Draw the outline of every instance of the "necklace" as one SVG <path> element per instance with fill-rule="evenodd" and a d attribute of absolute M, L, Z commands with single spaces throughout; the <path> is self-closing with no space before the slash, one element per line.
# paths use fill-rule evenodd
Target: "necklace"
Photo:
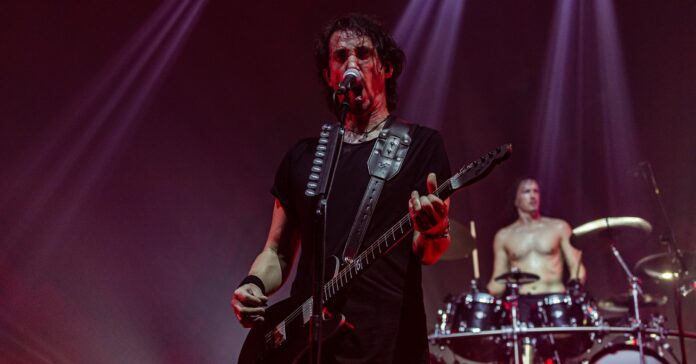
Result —
<path fill-rule="evenodd" d="M 345 141 L 351 143 L 359 143 L 367 140 L 370 134 L 375 131 L 379 128 L 384 125 L 389 118 L 389 115 L 385 119 L 368 130 L 363 132 L 345 128 L 344 131 L 352 134 L 352 136 L 345 138 Z M 345 136 L 349 136 L 346 133 Z"/>

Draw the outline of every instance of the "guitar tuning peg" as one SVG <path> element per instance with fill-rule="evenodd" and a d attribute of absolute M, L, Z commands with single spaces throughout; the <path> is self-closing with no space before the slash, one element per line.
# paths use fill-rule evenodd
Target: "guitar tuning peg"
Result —
<path fill-rule="evenodd" d="M 326 145 L 319 144 L 316 149 L 320 151 L 326 151 L 327 149 Z"/>
<path fill-rule="evenodd" d="M 314 197 L 316 194 L 316 192 L 315 191 L 311 189 L 307 189 L 305 192 L 305 195 L 310 197 Z"/>
<path fill-rule="evenodd" d="M 323 131 L 320 133 L 320 137 L 323 138 L 328 138 L 330 136 L 329 132 L 325 131 Z"/>
<path fill-rule="evenodd" d="M 316 181 L 320 180 L 319 179 L 319 175 L 314 173 L 311 173 L 309 176 L 309 180 Z"/>
<path fill-rule="evenodd" d="M 322 131 L 326 131 L 331 130 L 331 125 L 327 124 L 323 124 L 322 127 Z"/>
<path fill-rule="evenodd" d="M 307 188 L 310 189 L 315 190 L 317 188 L 318 184 L 315 182 L 310 181 L 310 182 L 307 183 Z"/>
<path fill-rule="evenodd" d="M 324 145 L 328 144 L 328 139 L 326 138 L 320 138 L 318 142 L 320 145 Z"/>
<path fill-rule="evenodd" d="M 318 157 L 322 158 L 324 157 L 326 153 L 324 151 L 318 150 L 315 152 L 315 156 Z"/>
<path fill-rule="evenodd" d="M 313 164 L 316 165 L 320 166 L 323 165 L 324 161 L 323 160 L 319 158 L 315 158 L 313 161 Z"/>
<path fill-rule="evenodd" d="M 320 166 L 316 166 L 316 165 L 311 167 L 311 171 L 315 173 L 320 173 L 322 169 L 321 168 Z"/>

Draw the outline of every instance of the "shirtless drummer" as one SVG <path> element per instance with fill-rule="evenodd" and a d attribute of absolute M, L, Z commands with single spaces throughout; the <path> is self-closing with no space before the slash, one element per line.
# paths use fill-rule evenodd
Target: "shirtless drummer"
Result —
<path fill-rule="evenodd" d="M 497 282 L 494 278 L 517 267 L 520 271 L 538 275 L 540 280 L 520 287 L 520 318 L 524 320 L 529 318 L 531 306 L 546 295 L 566 292 L 566 287 L 562 279 L 564 260 L 568 267 L 571 281 L 585 284 L 586 272 L 580 261 L 580 251 L 570 245 L 571 227 L 563 220 L 540 215 L 540 191 L 537 181 L 531 178 L 519 179 L 516 185 L 515 205 L 518 217 L 514 223 L 499 230 L 494 237 L 494 264 L 492 277 L 487 287 L 491 294 L 499 296 L 505 293 L 506 287 L 505 283 Z"/>

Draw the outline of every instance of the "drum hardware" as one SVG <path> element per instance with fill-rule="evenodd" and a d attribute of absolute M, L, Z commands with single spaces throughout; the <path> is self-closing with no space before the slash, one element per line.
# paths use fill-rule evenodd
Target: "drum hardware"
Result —
<path fill-rule="evenodd" d="M 643 161 L 638 164 L 638 170 L 650 192 L 655 208 L 659 210 L 659 215 L 661 216 L 662 224 L 666 229 L 659 237 L 659 243 L 666 248 L 668 257 L 667 259 L 670 263 L 670 271 L 672 277 L 677 279 L 672 279 L 673 303 L 677 327 L 679 331 L 679 341 L 681 356 L 681 362 L 685 364 L 688 363 L 686 346 L 685 345 L 685 334 L 682 309 L 683 303 L 683 298 L 691 292 L 696 286 L 696 282 L 693 275 L 693 261 L 687 262 L 688 258 L 678 246 L 676 235 L 661 196 L 661 193 L 651 163 L 647 161 Z M 692 269 L 691 275 L 689 278 L 689 269 Z"/>
<path fill-rule="evenodd" d="M 474 276 L 469 293 L 447 298 L 445 308 L 438 311 L 438 323 L 434 334 L 429 336 L 430 342 L 448 348 L 465 359 L 481 361 L 509 360 L 510 355 L 514 354 L 516 364 L 534 360 L 535 352 L 547 346 L 558 352 L 553 355 L 556 363 L 582 360 L 594 363 L 639 362 L 648 364 L 668 362 L 664 359 L 669 356 L 677 360 L 666 338 L 673 336 L 692 339 L 696 338 L 696 333 L 680 333 L 665 328 L 662 315 L 641 320 L 640 309 L 663 306 L 668 299 L 664 296 L 644 294 L 639 280 L 633 272 L 663 281 L 669 281 L 668 277 L 679 278 L 672 270 L 654 268 L 661 258 L 643 259 L 637 264 L 634 272 L 630 270 L 616 245 L 619 237 L 625 238 L 649 233 L 653 228 L 647 221 L 636 217 L 610 217 L 584 224 L 574 230 L 571 241 L 574 246 L 595 251 L 606 246 L 623 270 L 630 285 L 630 293 L 609 297 L 596 304 L 585 291 L 568 289 L 566 294 L 550 294 L 537 303 L 539 320 L 535 322 L 521 322 L 519 286 L 536 281 L 537 276 L 515 269 L 494 279 L 507 283 L 509 295 L 499 299 L 478 290 L 478 264 L 475 247 L 475 227 L 472 222 L 470 230 L 474 245 L 470 255 L 474 264 Z M 585 349 L 584 356 L 572 357 L 566 352 L 562 354 L 555 349 L 563 346 L 563 339 L 567 342 L 589 342 L 592 350 Z M 630 313 L 629 322 L 609 324 L 600 316 L 598 308 L 611 312 Z M 480 358 L 465 350 L 480 351 L 487 346 L 490 355 L 496 354 L 491 347 L 498 350 L 498 358 Z M 550 358 L 549 352 L 540 351 L 540 358 Z M 480 323 L 475 320 L 490 319 L 487 323 Z M 604 241 L 598 245 L 594 240 Z M 490 310 L 497 312 L 490 316 Z M 507 321 L 511 326 L 502 324 Z"/>
<path fill-rule="evenodd" d="M 616 241 L 622 238 L 621 240 L 635 240 L 636 237 L 643 237 L 648 235 L 652 230 L 652 225 L 645 220 L 639 217 L 632 217 L 607 217 L 595 220 L 581 225 L 573 229 L 570 240 L 572 245 L 582 251 L 589 251 L 598 249 L 596 241 L 606 241 L 607 239 Z"/>
<path fill-rule="evenodd" d="M 535 282 L 539 280 L 539 276 L 535 274 L 520 271 L 518 267 L 512 267 L 510 272 L 502 274 L 495 278 L 496 281 L 503 282 L 507 284 L 513 284 L 518 287 L 521 285 L 527 284 Z"/>
<path fill-rule="evenodd" d="M 601 325 L 592 327 L 527 327 L 521 326 L 518 330 L 519 334 L 532 335 L 538 335 L 556 333 L 584 333 L 593 332 L 604 335 L 611 334 L 631 334 L 640 330 L 648 334 L 652 334 L 659 335 L 663 333 L 667 336 L 679 336 L 678 332 L 674 330 L 659 329 L 640 327 L 638 325 L 628 326 L 617 326 Z M 440 334 L 433 334 L 428 337 L 435 342 L 440 342 L 445 340 L 474 337 L 497 336 L 511 337 L 513 329 L 510 326 L 505 328 L 492 330 L 485 330 L 474 332 L 455 333 L 446 335 Z M 686 332 L 685 337 L 692 339 L 696 339 L 696 333 L 692 333 Z"/>
<path fill-rule="evenodd" d="M 505 299 L 510 308 L 512 329 L 512 341 L 514 360 L 514 364 L 519 364 L 522 359 L 519 344 L 519 338 L 518 334 L 520 330 L 518 313 L 519 295 L 519 287 L 522 285 L 532 283 L 539 280 L 539 276 L 531 273 L 522 272 L 516 267 L 512 267 L 510 272 L 501 275 L 495 278 L 496 281 L 505 281 L 509 293 Z M 531 358 L 525 355 L 525 361 L 528 360 L 533 363 L 533 357 Z"/>
<path fill-rule="evenodd" d="M 587 294 L 578 292 L 574 295 L 562 293 L 548 295 L 538 302 L 537 307 L 541 320 L 541 327 L 562 328 L 594 327 L 602 324 L 602 320 L 594 303 Z M 593 346 L 597 334 L 592 331 L 582 332 L 577 331 L 573 332 L 564 332 L 552 333 L 540 337 L 539 350 L 543 356 L 553 356 L 559 362 L 564 359 L 580 356 Z"/>
<path fill-rule="evenodd" d="M 665 321 L 663 315 L 652 315 L 644 324 L 635 324 L 631 327 L 636 328 L 633 332 L 627 332 L 620 336 L 607 341 L 601 346 L 599 351 L 590 356 L 589 363 L 630 363 L 639 361 L 639 349 L 636 338 L 636 330 L 641 330 L 645 334 L 644 338 L 643 347 L 645 360 L 649 364 L 656 363 L 665 364 L 669 363 L 666 359 L 668 354 L 678 364 L 679 360 L 675 355 L 671 349 L 671 345 L 667 341 L 668 330 L 664 327 Z"/>
<path fill-rule="evenodd" d="M 643 235 L 649 234 L 652 230 L 651 224 L 639 217 L 607 217 L 586 223 L 574 229 L 571 238 L 571 244 L 577 248 L 583 250 L 597 245 L 593 242 L 599 240 L 608 246 L 610 250 L 625 273 L 631 288 L 631 295 L 633 299 L 633 311 L 636 322 L 640 324 L 639 295 L 643 294 L 639 279 L 632 273 L 616 246 L 617 240 L 619 236 L 625 237 L 630 234 L 637 233 Z M 636 334 L 638 347 L 640 354 L 640 363 L 645 364 L 645 357 L 643 349 L 643 335 L 642 330 L 637 330 Z M 600 243 L 600 247 L 604 245 Z"/>
<path fill-rule="evenodd" d="M 607 341 L 585 356 L 582 362 L 599 363 L 634 363 L 639 361 L 639 352 L 635 337 L 638 330 L 642 330 L 646 334 L 647 342 L 645 346 L 645 355 L 647 364 L 666 364 L 665 353 L 670 355 L 678 363 L 667 341 L 667 337 L 679 337 L 678 331 L 665 329 L 663 317 L 657 316 L 650 319 L 645 325 L 619 326 L 614 326 L 603 324 L 597 326 L 579 327 L 528 327 L 520 324 L 519 333 L 526 340 L 543 335 L 566 333 L 593 333 L 598 337 L 606 337 L 610 335 L 623 334 L 624 336 Z M 490 337 L 498 337 L 511 344 L 512 332 L 512 326 L 506 328 L 473 332 L 452 333 L 447 335 L 435 333 L 428 337 L 431 343 L 436 345 L 447 346 L 460 340 L 469 340 L 473 338 Z M 686 332 L 685 337 L 696 341 L 696 332 Z M 600 344 L 603 340 L 598 340 L 596 344 Z M 571 362 L 580 361 L 575 359 Z"/>
<path fill-rule="evenodd" d="M 616 295 L 603 299 L 598 302 L 598 307 L 604 311 L 618 313 L 623 313 L 632 312 L 633 300 L 631 293 L 623 293 L 625 294 Z M 663 295 L 653 295 L 644 293 L 638 296 L 638 303 L 640 308 L 653 308 L 665 305 L 669 299 Z"/>
<path fill-rule="evenodd" d="M 501 311 L 501 301 L 488 293 L 478 291 L 476 280 L 473 280 L 469 292 L 455 297 L 450 297 L 446 301 L 445 309 L 439 311 L 438 323 L 435 331 L 436 335 L 453 335 L 461 333 L 476 333 L 498 329 Z M 500 351 L 500 345 L 503 337 L 491 335 L 473 336 L 469 337 L 463 336 L 458 340 L 452 341 L 447 340 L 439 342 L 445 344 L 456 354 L 471 360 L 482 361 L 494 361 L 503 360 L 508 354 Z"/>
<path fill-rule="evenodd" d="M 685 297 L 696 288 L 696 252 L 682 252 L 682 260 L 685 266 L 685 272 L 681 278 L 679 275 L 679 268 L 671 255 L 664 253 L 656 254 L 645 257 L 639 260 L 633 269 L 643 276 L 651 278 L 659 282 L 673 282 L 677 280 L 680 294 Z"/>

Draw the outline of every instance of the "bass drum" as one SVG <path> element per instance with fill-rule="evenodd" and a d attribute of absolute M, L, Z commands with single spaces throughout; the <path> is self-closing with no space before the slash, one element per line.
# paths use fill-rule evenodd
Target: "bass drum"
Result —
<path fill-rule="evenodd" d="M 501 317 L 502 309 L 500 300 L 487 293 L 481 292 L 474 292 L 461 296 L 457 300 L 452 325 L 452 333 L 474 333 L 501 328 Z M 492 362 L 503 361 L 510 355 L 503 339 L 497 335 L 483 336 L 453 339 L 449 344 L 450 349 L 455 353 L 467 359 L 483 362 Z"/>
<path fill-rule="evenodd" d="M 591 357 L 590 363 L 601 364 L 633 364 L 640 363 L 640 354 L 639 349 L 637 346 L 629 344 L 615 344 L 603 349 Z M 664 358 L 660 356 L 653 350 L 647 347 L 644 347 L 645 364 L 669 364 L 669 362 Z"/>

